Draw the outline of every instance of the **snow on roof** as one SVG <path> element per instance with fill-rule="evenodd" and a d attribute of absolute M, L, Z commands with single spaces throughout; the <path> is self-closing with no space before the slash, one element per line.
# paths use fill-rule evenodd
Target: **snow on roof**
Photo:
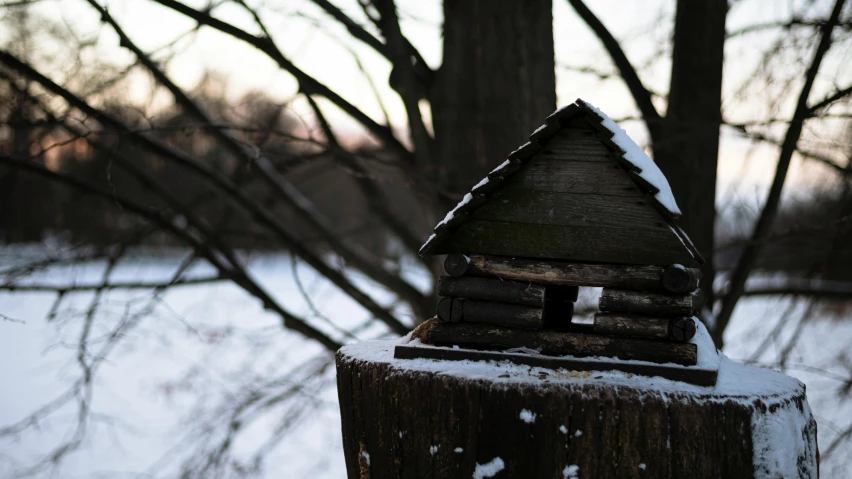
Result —
<path fill-rule="evenodd" d="M 624 152 L 623 158 L 628 161 L 639 169 L 638 174 L 658 190 L 654 197 L 674 216 L 680 216 L 681 212 L 676 202 L 670 186 L 665 176 L 652 159 L 607 115 L 595 106 L 579 98 L 577 102 L 587 107 L 600 117 L 602 126 L 614 134 L 611 140 Z"/>

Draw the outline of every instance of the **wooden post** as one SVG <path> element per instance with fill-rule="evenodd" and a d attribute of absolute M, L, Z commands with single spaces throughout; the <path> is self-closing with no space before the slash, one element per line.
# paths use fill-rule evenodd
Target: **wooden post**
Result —
<path fill-rule="evenodd" d="M 604 288 L 601 296 L 599 305 L 601 311 L 623 312 L 659 316 L 668 316 L 672 317 L 685 316 L 694 316 L 700 308 L 702 300 L 701 296 L 695 293 L 687 295 L 677 296 L 639 292 L 635 291 Z"/>
<path fill-rule="evenodd" d="M 644 478 L 699 479 L 774 477 L 809 479 L 817 478 L 816 424 L 808 407 L 803 384 L 779 373 L 724 361 L 717 386 L 704 387 L 619 373 L 590 371 L 585 373 L 500 362 L 393 359 L 398 339 L 348 345 L 337 353 L 337 379 L 343 436 L 343 450 L 349 479 L 592 478 Z M 722 377 L 743 378 L 738 381 L 723 381 Z"/>

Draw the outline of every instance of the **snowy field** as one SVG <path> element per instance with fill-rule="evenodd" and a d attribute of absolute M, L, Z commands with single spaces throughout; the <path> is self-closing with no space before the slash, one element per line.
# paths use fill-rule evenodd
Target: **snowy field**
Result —
<path fill-rule="evenodd" d="M 266 378 L 286 377 L 323 351 L 281 328 L 277 317 L 263 310 L 258 302 L 227 282 L 178 287 L 165 293 L 154 309 L 118 346 L 98 372 L 91 407 L 99 420 L 88 429 L 84 446 L 65 460 L 60 470 L 42 470 L 37 476 L 72 477 L 169 477 L 198 440 L 198 418 L 216 418 L 217 399 L 227 398 Z M 0 293 L 0 383 L 0 428 L 12 424 L 64 391 L 79 374 L 75 356 L 91 293 L 67 294 L 51 322 L 45 319 L 54 303 L 55 293 L 30 292 Z M 846 350 L 852 339 L 852 322 L 826 318 L 799 324 L 795 321 L 804 306 L 791 306 L 790 299 L 746 299 L 741 304 L 727 333 L 726 354 L 735 359 L 752 359 L 763 364 L 773 364 L 795 330 L 800 334 L 787 364 L 789 373 L 807 384 L 810 404 L 818 422 L 820 447 L 824 450 L 852 418 L 852 406 L 838 394 L 842 383 L 831 376 L 844 370 L 835 366 L 837 355 Z M 345 477 L 333 368 L 326 368 L 296 409 L 275 410 L 247 429 L 239 437 L 234 454 L 248 457 L 272 435 L 286 413 L 296 411 L 297 422 L 268 454 L 264 465 L 265 477 L 303 477 L 334 478 Z M 370 316 L 303 265 L 297 266 L 298 282 L 289 254 L 256 255 L 249 259 L 250 273 L 285 306 L 344 343 L 354 341 L 323 319 L 328 318 L 344 329 L 357 328 L 357 339 L 384 337 L 384 328 L 376 324 L 364 326 Z M 0 441 L 0 477 L 7 477 L 13 469 L 31 464 L 74 431 L 76 409 L 67 405 L 33 429 Z M 158 251 L 156 259 L 147 252 L 137 252 L 125 259 L 110 277 L 114 281 L 167 281 L 186 253 Z M 116 324 L 149 304 L 149 291 L 111 291 L 104 297 L 90 337 L 98 344 Z M 80 267 L 59 267 L 40 272 L 27 281 L 55 284 L 95 284 L 101 280 L 103 262 Z M 822 478 L 844 477 L 852 450 L 847 440 L 822 466 Z M 44 251 L 7 248 L 0 258 L 0 270 L 5 270 Z M 751 356 L 789 310 L 792 318 L 757 359 Z M 383 304 L 390 305 L 394 299 L 355 274 L 351 278 L 374 293 Z M 189 276 L 207 276 L 213 272 L 202 265 L 191 269 Z M 424 287 L 427 280 L 412 273 L 412 279 Z"/>

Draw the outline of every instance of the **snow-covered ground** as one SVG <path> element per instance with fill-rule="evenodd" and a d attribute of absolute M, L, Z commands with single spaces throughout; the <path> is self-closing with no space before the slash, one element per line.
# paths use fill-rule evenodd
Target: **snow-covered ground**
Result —
<path fill-rule="evenodd" d="M 277 317 L 263 310 L 259 303 L 228 282 L 176 288 L 166 293 L 153 314 L 138 326 L 100 369 L 91 406 L 105 420 L 89 430 L 85 447 L 64 462 L 56 477 L 139 477 L 138 472 L 148 472 L 144 477 L 159 477 L 174 469 L 174 455 L 186 439 L 199 401 L 212 407 L 216 399 L 239 393 L 240 388 L 261 378 L 278 377 L 322 351 L 294 334 L 282 331 Z M 66 297 L 54 321 L 45 321 L 56 294 L 49 293 L 0 293 L 0 313 L 8 319 L 0 321 L 0 428 L 17 421 L 61 392 L 78 376 L 76 349 L 90 293 Z M 789 373 L 807 383 L 810 404 L 818 422 L 821 450 L 835 439 L 837 428 L 846 426 L 852 417 L 852 406 L 837 395 L 840 382 L 824 372 L 833 372 L 835 357 L 852 341 L 852 321 L 824 320 L 809 321 L 800 328 L 799 340 L 788 363 Z M 333 370 L 324 371 L 325 386 L 292 431 L 270 453 L 265 465 L 266 477 L 345 477 Z M 311 323 L 345 342 L 351 341 L 321 319 L 322 315 L 349 329 L 368 321 L 369 315 L 306 267 L 298 266 L 299 278 L 313 305 L 307 304 L 294 277 L 289 254 L 257 255 L 249 261 L 251 274 L 290 310 L 310 319 Z M 788 299 L 747 299 L 742 302 L 727 333 L 726 354 L 735 359 L 748 359 L 791 306 Z M 74 409 L 65 407 L 32 431 L 0 441 L 0 477 L 6 477 L 13 468 L 29 464 L 73 432 Z M 178 251 L 154 258 L 140 251 L 115 269 L 112 280 L 167 280 L 184 256 Z M 126 314 L 142 308 L 150 293 L 138 291 L 112 291 L 106 296 L 92 338 L 100 338 Z M 55 268 L 32 278 L 40 282 L 92 284 L 100 281 L 103 263 L 82 267 Z M 281 417 L 272 414 L 240 436 L 236 454 L 249 454 L 273 431 Z M 822 468 L 822 477 L 840 477 L 850 463 L 846 458 L 852 450 L 847 441 Z M 772 362 L 797 326 L 792 320 L 758 360 Z M 44 254 L 37 251 L 9 252 L 8 247 L 0 259 L 0 272 L 17 262 L 15 255 Z M 350 277 L 376 295 L 383 304 L 390 304 L 393 298 L 353 273 Z M 382 337 L 385 329 L 374 324 L 358 331 L 358 339 Z M 207 267 L 192 268 L 191 277 L 211 274 Z M 429 280 L 418 276 L 421 287 Z"/>

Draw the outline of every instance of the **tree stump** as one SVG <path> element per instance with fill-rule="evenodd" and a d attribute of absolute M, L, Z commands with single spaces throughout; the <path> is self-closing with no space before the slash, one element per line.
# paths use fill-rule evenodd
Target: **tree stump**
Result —
<path fill-rule="evenodd" d="M 365 342 L 344 347 L 337 353 L 337 371 L 346 464 L 350 479 L 415 478 L 732 478 L 818 478 L 816 425 L 806 400 L 804 384 L 777 372 L 739 365 L 723 357 L 716 387 L 703 387 L 657 378 L 649 378 L 614 372 L 579 372 L 513 365 L 507 362 L 404 360 L 392 358 L 396 340 Z"/>

